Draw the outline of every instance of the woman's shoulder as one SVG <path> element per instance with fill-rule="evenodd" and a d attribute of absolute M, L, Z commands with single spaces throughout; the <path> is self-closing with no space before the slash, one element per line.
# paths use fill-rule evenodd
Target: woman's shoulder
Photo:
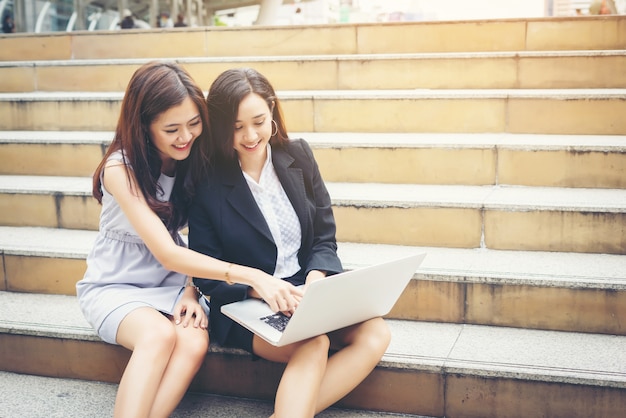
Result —
<path fill-rule="evenodd" d="M 112 161 L 125 162 L 125 156 L 123 151 L 118 149 L 118 150 L 112 152 L 107 159 L 107 161 Z"/>
<path fill-rule="evenodd" d="M 284 147 L 285 151 L 297 159 L 303 158 L 307 159 L 311 159 L 313 156 L 312 150 L 309 144 L 305 139 L 299 138 L 291 138 L 284 142 Z"/>
<path fill-rule="evenodd" d="M 302 138 L 289 138 L 286 142 L 285 140 L 285 144 L 287 147 L 306 148 L 310 148 L 310 146 L 306 140 Z"/>
<path fill-rule="evenodd" d="M 132 169 L 131 165 L 128 162 L 122 150 L 117 150 L 113 152 L 107 157 L 107 159 L 105 164 L 105 168 L 112 166 L 116 166 L 123 165 L 128 167 Z"/>

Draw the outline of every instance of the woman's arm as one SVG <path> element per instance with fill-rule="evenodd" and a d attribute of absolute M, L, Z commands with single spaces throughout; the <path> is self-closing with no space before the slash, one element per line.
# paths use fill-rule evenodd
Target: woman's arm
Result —
<path fill-rule="evenodd" d="M 325 185 L 311 149 L 306 141 L 300 140 L 299 142 L 305 155 L 310 160 L 310 165 L 308 171 L 305 175 L 310 183 L 312 193 L 310 198 L 314 200 L 315 210 L 313 220 L 313 239 L 308 261 L 305 267 L 307 272 L 307 283 L 320 278 L 343 271 L 340 259 L 337 255 L 336 230 L 336 224 L 332 209 L 332 204 L 330 196 Z"/>
<path fill-rule="evenodd" d="M 301 291 L 285 282 L 275 280 L 270 276 L 258 270 L 225 262 L 199 253 L 176 244 L 160 219 L 150 208 L 136 185 L 136 181 L 131 171 L 129 181 L 125 167 L 117 161 L 110 161 L 105 168 L 104 179 L 104 186 L 114 197 L 138 234 L 155 257 L 166 269 L 194 277 L 201 277 L 224 281 L 229 280 L 254 287 L 263 297 L 274 311 L 289 309 L 294 306 L 297 302 L 293 295 L 301 295 Z"/>

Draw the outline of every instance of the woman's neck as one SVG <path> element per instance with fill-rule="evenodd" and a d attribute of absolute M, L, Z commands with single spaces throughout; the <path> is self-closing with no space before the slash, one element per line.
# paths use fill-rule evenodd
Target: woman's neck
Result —
<path fill-rule="evenodd" d="M 267 152 L 258 155 L 249 155 L 244 158 L 239 157 L 239 161 L 242 171 L 244 172 L 252 178 L 258 183 L 260 179 L 262 171 L 266 161 L 267 157 Z"/>
<path fill-rule="evenodd" d="M 175 175 L 176 163 L 177 162 L 173 159 L 168 159 L 164 161 L 162 161 L 161 172 L 163 174 L 167 176 L 172 177 Z"/>

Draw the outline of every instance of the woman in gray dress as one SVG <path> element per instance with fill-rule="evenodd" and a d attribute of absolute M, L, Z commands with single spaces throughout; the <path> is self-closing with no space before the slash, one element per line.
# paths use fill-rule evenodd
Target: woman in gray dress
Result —
<path fill-rule="evenodd" d="M 293 309 L 302 294 L 300 290 L 259 270 L 221 261 L 186 248 L 179 232 L 187 223 L 188 209 L 197 181 L 205 175 L 212 156 L 211 143 L 208 138 L 208 114 L 203 93 L 185 70 L 173 63 L 153 62 L 141 66 L 132 77 L 126 91 L 113 141 L 93 177 L 93 195 L 102 205 L 98 235 L 87 259 L 87 271 L 76 287 L 79 303 L 86 318 L 105 342 L 124 346 L 133 352 L 120 381 L 114 411 L 114 416 L 133 417 L 168 417 L 177 406 L 206 355 L 208 344 L 208 304 L 188 277 L 193 276 L 249 285 L 258 291 L 276 311 Z"/>

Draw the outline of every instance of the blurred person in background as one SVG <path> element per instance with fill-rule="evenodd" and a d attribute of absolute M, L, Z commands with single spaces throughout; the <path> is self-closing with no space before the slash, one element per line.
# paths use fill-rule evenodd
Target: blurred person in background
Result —
<path fill-rule="evenodd" d="M 184 15 L 181 13 L 180 12 L 177 16 L 177 21 L 175 22 L 174 27 L 184 27 L 189 26 L 185 23 L 184 19 Z"/>
<path fill-rule="evenodd" d="M 2 27 L 3 33 L 14 33 L 15 31 L 15 26 L 12 15 L 10 13 L 6 13 L 3 17 Z"/>

